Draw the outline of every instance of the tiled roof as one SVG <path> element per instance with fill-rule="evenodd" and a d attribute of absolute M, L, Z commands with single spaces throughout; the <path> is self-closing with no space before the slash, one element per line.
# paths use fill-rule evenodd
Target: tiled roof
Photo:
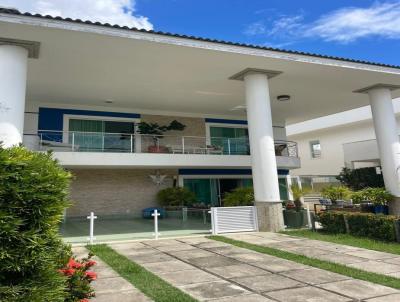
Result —
<path fill-rule="evenodd" d="M 282 49 L 249 44 L 232 42 L 223 40 L 211 39 L 193 36 L 183 35 L 166 32 L 150 30 L 140 29 L 133 27 L 114 25 L 99 22 L 85 21 L 78 19 L 55 17 L 48 15 L 26 13 L 22 13 L 16 9 L 4 8 L 0 7 L 0 13 L 7 14 L 24 16 L 31 17 L 54 20 L 99 26 L 139 32 L 154 34 L 200 41 L 205 42 L 210 42 L 234 46 L 238 46 L 256 49 L 272 51 L 290 54 L 302 55 L 307 56 L 320 58 L 337 60 L 356 63 L 385 67 L 400 69 L 400 66 L 367 61 L 353 59 L 340 57 L 324 55 L 312 53 Z"/>

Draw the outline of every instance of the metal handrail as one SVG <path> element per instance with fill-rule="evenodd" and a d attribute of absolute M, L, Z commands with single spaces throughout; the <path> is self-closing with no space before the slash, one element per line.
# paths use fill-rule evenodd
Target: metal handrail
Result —
<path fill-rule="evenodd" d="M 149 143 L 148 138 L 152 139 L 155 146 L 159 149 L 162 144 L 179 148 L 176 152 L 182 153 L 194 152 L 195 147 L 199 151 L 208 153 L 213 147 L 215 151 L 207 154 L 215 154 L 217 149 L 220 150 L 221 155 L 247 155 L 250 148 L 249 137 L 228 138 L 222 137 L 188 136 L 166 135 L 131 133 L 111 133 L 87 131 L 69 131 L 47 130 L 39 130 L 36 132 L 30 132 L 24 133 L 24 136 L 38 136 L 40 140 L 39 145 L 39 150 L 46 145 L 48 149 L 48 143 L 53 142 L 59 146 L 53 146 L 53 150 L 57 147 L 69 148 L 73 151 L 79 151 L 79 141 L 77 144 L 77 136 L 82 135 L 81 139 L 87 136 L 93 136 L 93 139 L 99 138 L 103 139 L 100 148 L 93 143 L 93 146 L 86 146 L 86 149 L 99 150 L 103 151 L 122 150 L 122 152 L 139 153 L 148 151 L 143 151 L 140 145 L 137 149 L 135 145 L 144 144 L 148 147 Z M 274 140 L 277 156 L 281 156 L 298 157 L 297 143 L 293 141 L 279 140 Z M 104 142 L 107 137 L 119 137 L 126 137 L 126 146 L 120 146 L 120 149 L 112 147 L 104 148 Z M 220 146 L 211 140 L 221 140 L 222 146 Z M 242 149 L 238 151 L 237 147 L 247 147 L 247 151 Z M 176 139 L 171 141 L 171 138 Z M 130 141 L 128 147 L 128 140 Z M 175 151 L 170 152 L 175 153 Z"/>

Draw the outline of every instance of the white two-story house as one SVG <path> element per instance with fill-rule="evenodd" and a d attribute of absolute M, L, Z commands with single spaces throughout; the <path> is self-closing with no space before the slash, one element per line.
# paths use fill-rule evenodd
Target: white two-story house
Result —
<path fill-rule="evenodd" d="M 160 189 L 175 185 L 187 187 L 195 193 L 198 202 L 211 206 L 219 206 L 224 193 L 241 186 L 253 186 L 260 230 L 278 230 L 283 227 L 280 201 L 288 199 L 288 182 L 292 170 L 300 167 L 296 142 L 288 141 L 285 130 L 286 125 L 362 106 L 372 102 L 377 134 L 386 163 L 387 186 L 395 195 L 400 196 L 400 188 L 392 168 L 400 162 L 394 154 L 396 150 L 383 151 L 398 135 L 389 130 L 395 123 L 390 94 L 399 95 L 396 89 L 400 83 L 400 67 L 393 66 L 200 38 L 48 16 L 24 14 L 12 9 L 0 9 L 0 139 L 6 147 L 23 142 L 27 147 L 38 151 L 53 150 L 53 156 L 75 175 L 71 189 L 71 198 L 75 203 L 67 212 L 68 216 L 85 216 L 91 211 L 98 215 L 127 214 L 139 216 L 144 208 L 157 205 L 155 195 Z M 180 131 L 172 130 L 161 135 L 147 134 L 139 131 L 141 121 L 165 126 L 176 120 L 186 127 Z M 381 132 L 383 119 L 386 125 Z"/>

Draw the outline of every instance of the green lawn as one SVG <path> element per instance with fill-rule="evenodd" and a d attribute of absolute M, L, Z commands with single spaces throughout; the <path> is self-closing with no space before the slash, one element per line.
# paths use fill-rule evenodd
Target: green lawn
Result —
<path fill-rule="evenodd" d="M 125 257 L 106 245 L 94 245 L 86 247 L 106 263 L 120 275 L 149 297 L 156 302 L 195 302 L 196 300 L 163 280 L 139 265 Z"/>
<path fill-rule="evenodd" d="M 368 249 L 378 251 L 391 253 L 400 255 L 400 243 L 388 242 L 380 241 L 366 238 L 356 237 L 351 235 L 345 234 L 331 234 L 320 232 L 313 232 L 309 230 L 293 230 L 291 231 L 285 231 L 281 233 L 285 234 L 295 236 L 303 237 L 316 240 L 324 241 L 346 245 Z"/>
<path fill-rule="evenodd" d="M 354 278 L 398 289 L 400 289 L 400 280 L 396 278 L 379 274 L 368 272 L 362 270 L 331 262 L 305 256 L 269 247 L 257 245 L 220 236 L 209 236 L 208 238 L 218 241 L 224 242 L 232 245 L 277 257 L 310 266 L 322 269 Z"/>

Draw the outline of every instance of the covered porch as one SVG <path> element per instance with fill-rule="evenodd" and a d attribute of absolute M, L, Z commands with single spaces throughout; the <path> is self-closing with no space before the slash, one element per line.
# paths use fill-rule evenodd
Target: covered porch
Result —
<path fill-rule="evenodd" d="M 170 157 L 170 149 L 177 162 L 181 160 L 188 166 L 243 166 L 246 159 L 251 166 L 256 205 L 259 212 L 260 230 L 279 230 L 283 228 L 281 210 L 274 126 L 284 127 L 290 124 L 371 104 L 386 187 L 396 196 L 400 197 L 399 173 L 400 151 L 391 99 L 399 96 L 400 68 L 392 66 L 300 53 L 152 32 L 147 32 L 69 20 L 51 19 L 38 16 L 24 16 L 11 11 L 1 11 L 0 16 L 0 62 L 3 71 L 0 76 L 0 98 L 4 103 L 0 112 L 1 139 L 7 147 L 22 142 L 24 133 L 36 135 L 41 149 L 46 140 L 37 135 L 58 129 L 40 129 L 34 117 L 40 107 L 92 110 L 130 114 L 140 114 L 238 120 L 248 120 L 250 154 L 224 160 L 225 154 L 209 154 L 207 135 L 201 136 L 201 146 L 207 149 L 195 159 L 193 150 L 187 158 L 186 138 L 178 144 L 179 148 L 167 148 Z M 143 153 L 136 152 L 136 137 L 128 136 L 126 149 L 130 152 L 119 152 L 112 157 L 96 156 L 91 152 L 77 152 L 68 131 L 66 146 L 73 152 L 57 152 L 61 163 L 67 167 L 73 167 L 79 160 L 87 162 L 91 167 L 106 165 L 124 166 L 129 164 L 139 166 L 141 162 L 148 166 L 150 161 L 156 158 L 171 168 L 171 157 L 163 158 L 163 154 L 154 155 L 146 161 Z M 400 202 L 392 203 L 392 213 L 400 213 Z M 214 160 L 213 164 L 201 162 L 202 155 Z M 226 153 L 233 146 L 229 144 L 220 151 Z M 124 153 L 135 155 L 136 159 L 124 157 Z M 34 116 L 28 121 L 25 114 Z"/>

